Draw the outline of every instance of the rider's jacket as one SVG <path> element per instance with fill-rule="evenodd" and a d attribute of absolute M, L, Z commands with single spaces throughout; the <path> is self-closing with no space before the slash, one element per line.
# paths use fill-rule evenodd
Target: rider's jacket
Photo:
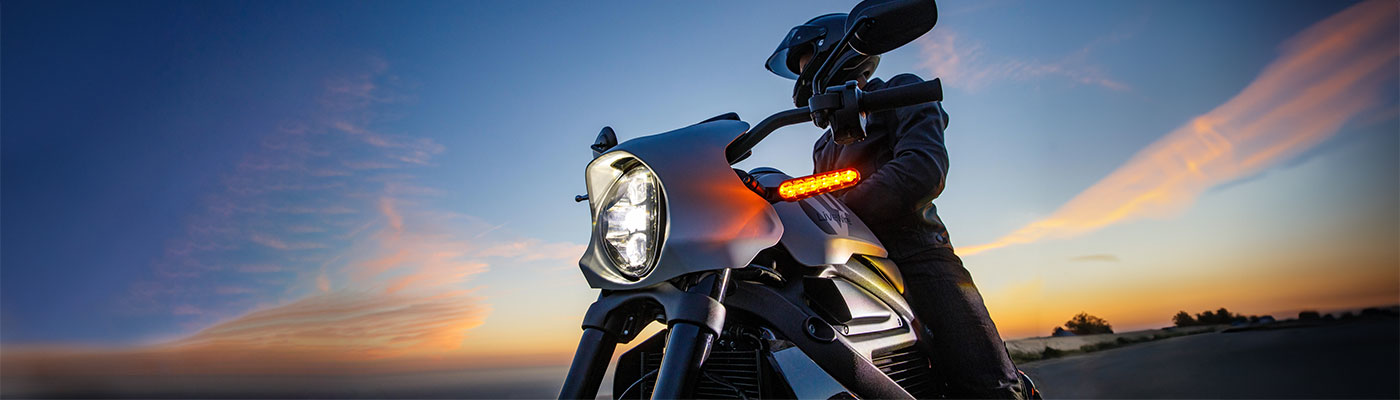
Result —
<path fill-rule="evenodd" d="M 951 246 L 948 233 L 932 202 L 943 190 L 948 166 L 948 155 L 944 142 L 944 132 L 949 118 L 939 103 L 935 102 L 872 113 L 866 119 L 867 138 L 860 142 L 844 145 L 834 143 L 829 130 L 816 142 L 813 153 L 815 172 L 819 173 L 854 166 L 862 177 L 858 185 L 837 194 L 842 200 L 875 234 L 889 252 L 890 258 L 898 260 L 935 248 Z M 893 76 L 887 83 L 877 78 L 867 82 L 863 90 L 870 91 L 922 82 L 921 78 L 911 73 Z"/>

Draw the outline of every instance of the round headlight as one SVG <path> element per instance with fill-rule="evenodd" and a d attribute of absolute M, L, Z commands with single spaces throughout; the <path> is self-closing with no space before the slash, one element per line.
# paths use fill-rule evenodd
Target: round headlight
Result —
<path fill-rule="evenodd" d="M 599 219 L 599 230 L 609 249 L 609 253 L 618 272 L 630 279 L 636 280 L 648 274 L 654 266 L 661 239 L 660 225 L 662 201 L 658 183 L 653 173 L 645 166 L 637 165 L 620 176 L 609 189 Z"/>

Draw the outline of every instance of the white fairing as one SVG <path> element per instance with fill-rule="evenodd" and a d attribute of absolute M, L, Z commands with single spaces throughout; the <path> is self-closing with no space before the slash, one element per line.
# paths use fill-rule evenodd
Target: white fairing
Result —
<path fill-rule="evenodd" d="M 746 187 L 732 169 L 725 157 L 725 146 L 749 128 L 747 123 L 722 119 L 655 135 L 637 138 L 620 144 L 597 158 L 587 167 L 586 177 L 591 207 L 596 225 L 599 203 L 607 189 L 622 172 L 618 166 L 637 161 L 649 167 L 659 180 L 665 205 L 661 244 L 656 267 L 649 275 L 637 280 L 626 279 L 613 269 L 605 245 L 595 230 L 589 247 L 580 261 L 583 272 L 591 287 L 605 289 L 624 289 L 651 286 L 681 275 L 699 271 L 746 266 L 762 250 L 776 245 L 783 234 L 783 227 L 776 212 L 769 203 Z"/>

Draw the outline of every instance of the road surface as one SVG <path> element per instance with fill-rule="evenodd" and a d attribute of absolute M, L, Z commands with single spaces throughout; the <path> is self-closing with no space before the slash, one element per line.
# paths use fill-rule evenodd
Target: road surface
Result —
<path fill-rule="evenodd" d="M 1400 398 L 1400 321 L 1392 319 L 1332 323 L 1321 326 L 1193 335 L 1133 345 L 1115 349 L 1023 364 L 1018 366 L 1032 376 L 1047 398 Z"/>

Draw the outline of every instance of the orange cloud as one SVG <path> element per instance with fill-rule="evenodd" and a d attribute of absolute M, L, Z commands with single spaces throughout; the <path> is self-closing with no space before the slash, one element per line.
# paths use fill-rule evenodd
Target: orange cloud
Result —
<path fill-rule="evenodd" d="M 344 253 L 369 261 L 338 264 L 336 258 L 314 277 L 318 291 L 287 303 L 263 308 L 212 325 L 184 338 L 150 346 L 122 349 L 35 348 L 6 349 L 1 359 L 6 376 L 28 386 L 51 381 L 64 386 L 82 379 L 114 382 L 125 376 L 159 376 L 204 375 L 234 381 L 240 375 L 310 375 L 384 373 L 465 368 L 482 365 L 491 349 L 471 349 L 467 340 L 469 332 L 482 324 L 492 309 L 473 290 L 462 286 L 474 275 L 487 269 L 464 238 L 470 234 L 438 225 L 432 212 L 398 208 L 403 203 L 387 197 L 379 201 L 380 228 L 357 246 L 359 252 Z M 557 355 L 526 354 L 522 358 L 492 365 L 527 365 L 541 362 L 558 363 Z M 172 311 L 179 315 L 197 316 L 210 314 L 194 305 L 181 305 Z M 245 287 L 221 286 L 214 293 L 235 294 L 252 291 Z M 253 264 L 245 269 L 254 272 L 280 271 L 279 267 Z"/>
<path fill-rule="evenodd" d="M 454 291 L 432 294 L 377 293 L 350 291 L 336 291 L 307 297 L 285 305 L 258 311 L 209 327 L 192 336 L 169 345 L 168 349 L 183 349 L 198 352 L 258 352 L 270 354 L 315 354 L 327 361 L 357 361 L 407 355 L 423 355 L 460 349 L 467 331 L 481 324 L 488 310 L 466 291 Z"/>
<path fill-rule="evenodd" d="M 1226 103 L 1171 132 L 1143 150 L 1118 169 L 1065 204 L 1049 217 L 1029 224 L 990 243 L 959 248 L 959 254 L 968 255 L 1016 244 L 1029 243 L 1049 238 L 1065 238 L 1084 234 L 1116 223 L 1148 217 L 1165 217 L 1185 209 L 1207 188 L 1258 173 L 1273 164 L 1288 159 L 1336 134 L 1346 122 L 1378 106 L 1387 92 L 1394 92 L 1398 57 L 1396 3 L 1377 1 L 1358 4 L 1308 28 L 1281 46 L 1283 55 L 1268 66 L 1255 81 Z"/>
<path fill-rule="evenodd" d="M 431 139 L 374 133 L 371 105 L 386 101 L 374 82 L 374 73 L 332 82 L 325 100 L 333 112 L 288 126 L 264 140 L 264 148 L 248 156 L 209 201 L 208 212 L 192 216 L 186 237 L 173 239 L 166 245 L 166 259 L 157 262 L 163 280 L 133 284 L 129 304 L 146 312 L 168 312 L 180 317 L 185 329 L 203 328 L 176 340 L 124 348 L 7 346 L 0 350 L 0 395 L 62 393 L 75 397 L 169 389 L 178 394 L 197 374 L 219 385 L 196 385 L 200 394 L 215 386 L 249 388 L 247 377 L 356 375 L 509 366 L 556 365 L 567 361 L 569 354 L 554 342 L 521 349 L 500 344 L 522 340 L 514 327 L 490 338 L 478 328 L 493 311 L 472 279 L 489 268 L 485 260 L 508 259 L 516 263 L 539 260 L 577 260 L 583 245 L 524 239 L 504 241 L 485 235 L 502 227 L 427 206 L 423 199 L 442 192 L 417 183 L 412 173 L 445 149 Z M 364 172 L 382 167 L 402 171 L 393 174 Z M 226 280 L 221 270 L 238 275 Z"/>

